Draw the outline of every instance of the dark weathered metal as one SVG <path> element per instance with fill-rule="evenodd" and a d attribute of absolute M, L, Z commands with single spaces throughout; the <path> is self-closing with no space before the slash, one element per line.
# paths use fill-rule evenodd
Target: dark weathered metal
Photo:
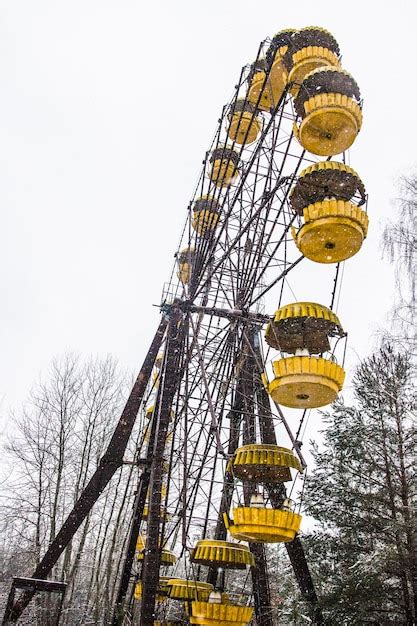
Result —
<path fill-rule="evenodd" d="M 303 546 L 299 536 L 296 536 L 294 540 L 285 544 L 286 549 L 301 593 L 306 601 L 311 605 L 313 619 L 313 623 L 318 625 L 323 624 L 323 618 L 321 609 L 318 603 L 318 598 L 306 558 Z M 274 508 L 280 508 L 285 497 L 285 487 L 280 489 L 272 485 L 266 485 L 270 497 L 271 503 Z"/>
<path fill-rule="evenodd" d="M 250 543 L 249 547 L 255 559 L 255 567 L 251 568 L 252 580 L 252 585 L 254 600 L 256 620 L 256 624 L 260 626 L 274 626 L 269 585 L 268 569 L 266 557 L 264 544 Z"/>
<path fill-rule="evenodd" d="M 230 428 L 228 455 L 232 456 L 238 447 L 240 434 L 243 430 L 243 443 L 249 443 L 254 440 L 255 435 L 254 406 L 254 374 L 256 370 L 252 355 L 248 351 L 247 347 L 243 343 L 242 352 L 244 358 L 236 386 L 234 402 L 232 410 L 229 414 Z M 263 545 L 250 543 L 250 549 L 255 559 L 255 566 L 251 568 L 252 584 L 254 595 L 255 612 L 257 623 L 261 626 L 273 626 L 271 615 L 271 606 L 267 567 Z M 215 539 L 225 540 L 227 535 L 222 516 L 224 511 L 228 512 L 231 505 L 233 490 L 233 477 L 227 473 L 224 480 L 222 496 L 215 533 Z M 208 571 L 207 582 L 222 586 L 218 578 L 218 569 L 213 565 Z M 245 483 L 244 488 L 245 503 L 249 505 L 250 497 L 254 489 Z"/>
<path fill-rule="evenodd" d="M 341 263 L 337 263 L 332 292 L 331 300 L 330 305 L 330 309 L 333 310 L 333 308 L 335 301 L 338 283 L 338 280 L 340 268 Z"/>
<path fill-rule="evenodd" d="M 318 598 L 308 565 L 300 538 L 297 535 L 293 541 L 285 544 L 286 549 L 298 583 L 301 593 L 306 601 L 311 604 L 314 623 L 318 625 L 323 624 L 323 618 L 321 609 L 318 603 Z M 260 416 L 260 423 L 261 439 L 263 443 L 272 444 L 276 445 L 277 443 L 270 406 L 269 396 L 264 387 L 260 378 L 260 373 L 258 367 L 256 394 Z M 286 491 L 284 485 L 266 485 L 270 498 L 273 507 L 280 508 L 286 496 Z M 255 346 L 254 351 L 257 356 L 257 361 L 261 362 L 261 355 L 259 350 Z"/>
<path fill-rule="evenodd" d="M 253 324 L 257 323 L 261 325 L 266 324 L 272 319 L 272 316 L 239 309 L 226 309 L 218 307 L 209 307 L 193 305 L 185 301 L 181 308 L 190 312 L 196 312 L 232 320 L 238 320 L 242 322 L 246 322 L 253 325 Z"/>
<path fill-rule="evenodd" d="M 125 557 L 122 570 L 113 618 L 112 626 L 122 626 L 125 615 L 125 603 L 131 577 L 131 573 L 136 550 L 136 546 L 143 514 L 146 498 L 147 491 L 149 487 L 150 477 L 150 467 L 145 467 L 141 475 L 133 507 L 134 510 L 127 545 Z M 152 435 L 150 441 L 153 442 Z"/>
<path fill-rule="evenodd" d="M 265 443 L 276 443 L 275 431 L 273 425 L 272 416 L 270 408 L 269 397 L 264 387 L 260 377 L 262 373 L 262 358 L 259 349 L 259 340 L 255 349 L 255 344 L 252 345 L 246 333 L 244 333 L 245 342 L 254 358 L 254 363 L 258 370 L 258 387 L 261 386 L 263 393 L 261 407 L 260 428 L 264 430 Z M 298 456 L 303 469 L 307 467 L 306 463 L 300 448 L 299 443 L 293 435 L 279 404 L 274 402 L 277 411 L 290 439 L 294 449 Z M 265 414 L 262 413 L 262 406 L 265 406 Z"/>
<path fill-rule="evenodd" d="M 197 332 L 191 316 L 190 315 L 189 320 L 195 342 L 195 348 L 197 353 L 202 379 L 212 421 L 212 431 L 215 435 L 218 452 L 223 456 L 226 457 L 221 441 L 217 419 L 216 418 L 214 405 L 211 396 L 203 359 L 199 345 Z"/>
<path fill-rule="evenodd" d="M 33 589 L 36 591 L 40 591 L 60 593 L 65 593 L 67 587 L 67 583 L 58 581 L 51 581 L 47 580 L 30 578 L 20 577 L 14 577 L 12 585 L 16 588 L 28 588 Z"/>
<path fill-rule="evenodd" d="M 135 422 L 158 351 L 161 345 L 168 322 L 165 316 L 161 321 L 139 373 L 105 453 L 100 460 L 99 465 L 68 516 L 61 528 L 34 572 L 32 578 L 42 578 L 47 576 L 67 546 L 116 471 L 123 464 L 123 456 Z M 34 595 L 34 591 L 28 590 L 5 612 L 3 624 L 17 620 Z"/>
<path fill-rule="evenodd" d="M 205 280 L 200 283 L 197 288 L 190 291 L 193 300 L 205 287 L 210 281 L 212 277 L 242 237 L 249 229 L 251 225 L 279 188 L 282 183 L 286 182 L 287 178 L 280 178 L 275 189 L 270 191 L 269 197 L 265 197 L 261 205 L 253 214 L 244 227 L 240 229 L 239 235 L 235 238 L 224 253 L 207 274 Z M 287 96 L 288 87 L 286 87 L 283 92 L 275 108 L 271 113 L 270 118 L 264 127 L 256 143 L 253 153 L 248 161 L 236 187 L 234 194 L 234 202 L 238 201 L 252 167 L 257 157 L 260 150 L 262 149 L 264 140 L 273 125 L 274 121 L 275 115 L 284 103 Z M 216 246 L 227 223 L 227 219 L 231 210 L 229 207 L 229 212 L 225 214 L 223 222 L 212 245 Z M 241 153 L 244 147 L 244 142 L 241 147 Z M 241 80 L 244 72 L 242 68 Z M 263 84 L 266 85 L 266 78 Z M 258 102 L 261 100 L 259 96 Z"/>
<path fill-rule="evenodd" d="M 238 381 L 232 410 L 229 412 L 228 416 L 230 423 L 230 430 L 228 446 L 228 455 L 232 457 L 239 444 L 239 437 L 240 431 L 241 415 L 243 404 L 243 395 L 241 391 L 242 382 Z M 223 512 L 229 512 L 232 500 L 234 484 L 233 478 L 231 474 L 227 472 L 226 473 L 223 485 L 222 496 L 214 536 L 215 540 L 226 540 L 227 532 L 223 519 Z M 218 575 L 218 568 L 215 566 L 208 567 L 207 582 L 216 586 Z"/>
<path fill-rule="evenodd" d="M 165 367 L 163 366 L 159 374 L 160 382 L 156 399 L 153 413 L 155 417 L 151 422 L 150 436 L 145 459 L 139 459 L 144 467 L 143 471 L 140 478 L 133 507 L 133 513 L 131 525 L 119 586 L 113 618 L 112 626 L 121 626 L 125 618 L 127 606 L 126 597 L 128 592 L 133 562 L 136 550 L 136 546 L 141 523 L 143 519 L 143 513 L 150 482 L 152 464 L 154 461 L 154 451 L 156 434 L 158 421 L 156 418 L 159 414 L 159 408 L 161 404 L 161 390 L 165 388 Z"/>
<path fill-rule="evenodd" d="M 303 546 L 300 539 L 297 535 L 294 540 L 286 545 L 287 551 L 302 594 L 306 600 L 314 605 L 315 619 L 316 624 L 322 623 L 321 610 L 318 606 L 318 598 L 307 562 Z M 317 616 L 320 616 L 321 621 L 317 621 Z"/>
<path fill-rule="evenodd" d="M 62 610 L 63 602 L 67 586 L 67 583 L 63 582 L 40 579 L 20 577 L 14 577 L 8 597 L 6 605 L 5 614 L 3 624 L 6 625 L 12 623 L 9 619 L 6 620 L 6 616 L 11 613 L 13 605 L 15 593 L 17 589 L 29 591 L 34 594 L 37 592 L 43 592 L 60 594 L 60 599 L 56 611 L 56 626 L 58 626 Z"/>
<path fill-rule="evenodd" d="M 140 620 L 140 626 L 153 626 L 155 618 L 155 601 L 159 577 L 160 561 L 162 545 L 160 533 L 161 517 L 160 513 L 161 509 L 164 451 L 171 414 L 173 399 L 181 380 L 180 356 L 184 342 L 185 332 L 184 322 L 179 322 L 180 316 L 179 311 L 173 311 L 168 327 L 163 371 L 161 375 L 159 412 L 154 414 L 156 425 L 155 437 L 152 452 L 152 465 L 150 479 L 146 543 L 142 571 L 142 596 Z"/>
<path fill-rule="evenodd" d="M 248 445 L 256 441 L 255 404 L 255 388 L 256 364 L 253 352 L 254 342 L 254 330 L 251 326 L 248 335 L 244 334 L 247 340 L 243 346 L 246 353 L 245 364 L 242 370 L 243 414 L 242 424 L 243 428 L 243 444 Z M 255 560 L 255 566 L 251 568 L 252 584 L 256 622 L 260 626 L 273 626 L 268 571 L 264 547 L 262 544 L 248 543 Z M 257 485 L 243 482 L 243 489 L 245 506 L 250 506 L 251 496 L 257 493 Z"/>

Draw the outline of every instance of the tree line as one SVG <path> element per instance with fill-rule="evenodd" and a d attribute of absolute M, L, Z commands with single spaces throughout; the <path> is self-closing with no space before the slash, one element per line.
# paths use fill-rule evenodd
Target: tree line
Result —
<path fill-rule="evenodd" d="M 13 417 L 13 434 L 4 451 L 8 472 L 2 490 L 0 504 L 0 592 L 4 606 L 12 575 L 28 576 L 35 568 L 95 469 L 104 452 L 130 388 L 129 376 L 120 371 L 113 357 L 83 361 L 77 356 L 68 354 L 52 362 L 46 381 L 35 385 L 21 413 Z M 119 565 L 129 525 L 133 492 L 137 483 L 137 467 L 132 464 L 122 467 L 101 497 L 52 572 L 51 578 L 68 582 L 60 625 L 105 624 L 110 620 Z M 38 598 L 25 612 L 27 623 L 54 624 L 51 608 Z M 135 437 L 125 457 L 135 459 Z M 136 439 L 142 427 L 138 424 Z"/>

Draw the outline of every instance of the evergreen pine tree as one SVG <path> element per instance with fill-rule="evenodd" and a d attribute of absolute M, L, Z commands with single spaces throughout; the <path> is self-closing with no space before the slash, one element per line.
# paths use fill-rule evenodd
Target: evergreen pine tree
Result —
<path fill-rule="evenodd" d="M 322 447 L 314 447 L 315 469 L 307 481 L 304 510 L 318 522 L 317 529 L 307 537 L 309 557 L 329 624 L 415 624 L 417 600 L 417 531 L 413 509 L 417 503 L 416 477 L 415 473 L 416 445 L 413 418 L 414 400 L 412 382 L 413 369 L 408 354 L 398 353 L 387 343 L 373 355 L 360 364 L 354 377 L 355 403 L 351 408 L 338 400 L 331 412 L 323 414 L 326 426 Z"/>

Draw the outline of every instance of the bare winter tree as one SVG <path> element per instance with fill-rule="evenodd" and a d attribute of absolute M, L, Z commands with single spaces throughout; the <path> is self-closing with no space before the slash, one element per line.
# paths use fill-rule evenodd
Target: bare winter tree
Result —
<path fill-rule="evenodd" d="M 12 575 L 30 575 L 56 534 L 99 462 L 105 450 L 127 395 L 127 390 L 130 382 L 111 357 L 83 361 L 72 353 L 53 361 L 46 379 L 35 386 L 21 413 L 13 416 L 14 434 L 4 451 L 10 463 L 10 473 L 1 493 L 0 517 L 2 570 L 0 583 L 3 587 L 3 600 Z M 52 578 L 66 581 L 68 585 L 61 624 L 67 625 L 84 623 L 105 624 L 110 618 L 121 555 L 129 524 L 133 494 L 137 481 L 137 467 L 132 464 L 122 468 L 105 491 L 52 572 Z M 48 626 L 48 612 L 39 602 L 32 607 L 31 622 Z M 127 455 L 133 460 L 135 454 L 136 442 L 134 437 Z M 141 433 L 141 424 L 138 424 L 137 433 Z"/>
<path fill-rule="evenodd" d="M 416 354 L 417 343 L 416 330 L 416 278 L 417 256 L 417 172 L 409 176 L 403 176 L 400 180 L 400 190 L 401 194 L 397 202 L 399 213 L 396 219 L 388 223 L 385 228 L 382 241 L 384 253 L 394 265 L 396 281 L 396 294 L 394 306 L 394 322 L 390 339 L 401 343 Z"/>

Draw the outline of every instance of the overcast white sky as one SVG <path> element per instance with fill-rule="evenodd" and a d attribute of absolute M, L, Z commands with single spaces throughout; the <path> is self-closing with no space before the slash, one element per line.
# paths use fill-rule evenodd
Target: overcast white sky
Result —
<path fill-rule="evenodd" d="M 0 433 L 5 427 L 10 407 L 19 407 L 40 371 L 45 369 L 53 356 L 70 349 L 83 355 L 112 353 L 124 367 L 137 371 L 160 318 L 157 310 L 163 282 L 167 280 L 188 204 L 201 164 L 223 104 L 229 100 L 242 66 L 256 57 L 259 41 L 283 28 L 320 25 L 332 31 L 341 46 L 344 67 L 357 79 L 365 101 L 363 129 L 350 152 L 350 163 L 362 177 L 369 193 L 370 234 L 361 252 L 346 264 L 339 314 L 350 336 L 348 364 L 365 355 L 374 341 L 375 330 L 384 323 L 393 297 L 392 269 L 381 261 L 378 246 L 382 223 L 392 214 L 396 177 L 417 166 L 415 105 L 417 98 L 415 63 L 417 4 L 414 0 L 393 2 L 277 1 L 178 0 L 147 3 L 136 0 L 0 0 L 0 203 L 2 218 L 0 234 L 1 310 Z M 303 300 L 312 294 L 297 294 Z"/>

